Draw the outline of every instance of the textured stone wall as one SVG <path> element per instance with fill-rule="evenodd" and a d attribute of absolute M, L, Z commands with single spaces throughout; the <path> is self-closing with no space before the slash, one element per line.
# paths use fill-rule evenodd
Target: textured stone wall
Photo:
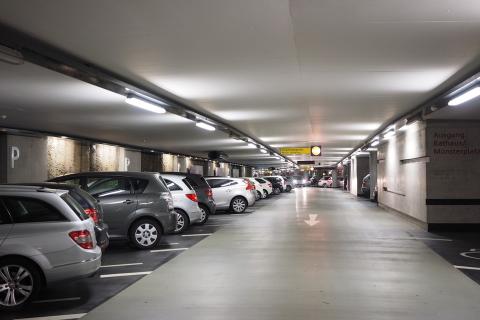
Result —
<path fill-rule="evenodd" d="M 24 136 L 8 135 L 6 140 L 7 144 L 7 162 L 6 179 L 8 183 L 39 182 L 45 181 L 48 177 L 47 162 L 47 137 L 42 137 Z M 12 159 L 12 149 L 18 150 L 18 159 Z"/>
<path fill-rule="evenodd" d="M 71 173 L 76 173 L 90 170 L 90 145 L 73 140 L 54 137 L 47 137 L 48 169 L 48 179 L 55 177 Z"/>

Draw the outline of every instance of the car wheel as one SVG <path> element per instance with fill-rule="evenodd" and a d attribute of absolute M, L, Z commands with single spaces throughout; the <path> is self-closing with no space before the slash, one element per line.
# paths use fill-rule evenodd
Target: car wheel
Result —
<path fill-rule="evenodd" d="M 173 232 L 174 234 L 178 234 L 181 233 L 187 229 L 189 225 L 189 220 L 188 216 L 183 210 L 179 209 L 175 209 L 175 211 L 177 215 L 177 220 L 175 228 Z"/>
<path fill-rule="evenodd" d="M 199 204 L 199 207 L 202 214 L 201 215 L 201 219 L 195 224 L 201 225 L 205 224 L 208 220 L 210 212 L 208 208 L 204 205 L 203 204 Z"/>
<path fill-rule="evenodd" d="M 267 198 L 268 196 L 268 191 L 267 190 L 263 190 L 264 198 Z"/>
<path fill-rule="evenodd" d="M 263 198 L 263 193 L 261 191 L 257 190 L 256 192 L 258 197 L 257 201 L 259 199 L 263 199 L 264 197 Z"/>
<path fill-rule="evenodd" d="M 246 209 L 248 205 L 248 204 L 245 198 L 241 197 L 235 197 L 231 202 L 230 209 L 235 213 L 243 213 Z"/>
<path fill-rule="evenodd" d="M 160 225 L 155 221 L 151 219 L 142 219 L 133 223 L 130 229 L 130 240 L 134 246 L 140 249 L 150 249 L 157 246 L 162 236 L 162 231 Z"/>
<path fill-rule="evenodd" d="M 281 193 L 281 189 L 279 188 L 274 188 L 273 192 L 275 195 L 279 195 Z"/>
<path fill-rule="evenodd" d="M 41 275 L 38 269 L 34 264 L 27 260 L 19 258 L 7 258 L 0 261 L 0 309 L 12 311 L 20 309 L 34 299 L 41 287 Z"/>
<path fill-rule="evenodd" d="M 286 192 L 291 192 L 292 188 L 290 185 L 287 185 L 285 191 Z"/>

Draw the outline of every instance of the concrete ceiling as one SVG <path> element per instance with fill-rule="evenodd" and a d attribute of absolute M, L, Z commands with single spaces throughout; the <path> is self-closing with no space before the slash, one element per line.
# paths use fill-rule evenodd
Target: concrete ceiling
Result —
<path fill-rule="evenodd" d="M 173 1 L 147 0 L 69 1 L 53 0 L 38 2 L 22 0 L 3 0 L 0 4 L 0 21 L 152 89 L 182 100 L 197 109 L 217 115 L 233 126 L 250 134 L 272 147 L 322 145 L 324 149 L 324 163 L 334 163 L 384 123 L 423 102 L 477 66 L 480 49 L 480 6 L 479 0 L 420 0 L 407 6 L 404 0 L 284 0 L 221 0 Z M 55 128 L 93 135 L 114 141 L 123 141 L 128 138 L 133 144 L 142 145 L 145 135 L 150 146 L 187 153 L 229 149 L 236 160 L 261 163 L 256 153 L 249 150 L 234 151 L 236 146 L 220 133 L 200 137 L 185 128 L 192 125 L 175 116 L 132 116 L 121 101 L 111 101 L 119 98 L 103 90 L 96 99 L 80 94 L 73 88 L 83 86 L 60 75 L 57 85 L 48 86 L 41 79 L 55 76 L 36 70 L 38 77 L 24 80 L 32 90 L 25 90 L 11 83 L 7 94 L 30 100 L 30 107 L 55 116 L 48 120 L 33 117 L 25 118 L 13 111 L 18 122 L 11 123 L 45 130 Z M 61 109 L 51 100 L 57 98 L 63 102 Z M 102 125 L 94 126 L 85 119 L 94 119 Z M 11 71 L 14 78 L 21 72 Z M 109 106 L 96 107 L 99 102 Z"/>

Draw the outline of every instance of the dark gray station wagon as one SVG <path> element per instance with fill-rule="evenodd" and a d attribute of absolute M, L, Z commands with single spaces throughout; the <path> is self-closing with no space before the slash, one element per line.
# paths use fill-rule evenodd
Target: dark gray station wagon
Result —
<path fill-rule="evenodd" d="M 88 172 L 57 177 L 49 181 L 60 182 L 78 185 L 98 200 L 103 209 L 104 221 L 108 224 L 111 238 L 125 238 L 138 248 L 147 249 L 155 247 L 159 242 L 163 234 L 173 231 L 176 224 L 176 214 L 174 210 L 172 197 L 164 181 L 158 173 L 140 172 Z"/>

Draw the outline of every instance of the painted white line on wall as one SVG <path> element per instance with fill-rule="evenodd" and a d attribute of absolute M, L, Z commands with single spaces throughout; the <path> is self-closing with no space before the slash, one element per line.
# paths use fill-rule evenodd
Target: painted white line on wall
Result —
<path fill-rule="evenodd" d="M 458 269 L 471 270 L 476 270 L 480 271 L 480 267 L 475 267 L 463 266 L 459 266 L 455 265 L 454 267 Z"/>
<path fill-rule="evenodd" d="M 161 252 L 179 251 L 189 250 L 188 249 L 190 248 L 171 248 L 169 249 L 163 249 L 151 250 L 150 252 L 154 253 Z"/>
<path fill-rule="evenodd" d="M 185 234 L 180 236 L 184 237 L 188 237 L 203 236 L 209 236 L 213 234 L 211 233 L 204 233 L 202 234 Z"/>
<path fill-rule="evenodd" d="M 101 268 L 106 268 L 119 267 L 130 266 L 143 265 L 143 262 L 138 262 L 140 263 L 132 263 L 120 264 L 106 265 L 102 265 Z"/>
<path fill-rule="evenodd" d="M 67 315 L 49 316 L 41 317 L 25 318 L 15 318 L 15 320 L 68 320 L 79 319 L 86 315 L 86 313 L 82 313 L 78 314 L 71 314 Z"/>
<path fill-rule="evenodd" d="M 37 300 L 32 303 L 46 303 L 61 302 L 72 301 L 76 301 L 81 299 L 81 297 L 72 297 L 68 298 L 63 298 L 53 299 Z"/>
<path fill-rule="evenodd" d="M 151 271 L 148 271 L 144 272 L 139 272 L 125 273 L 107 274 L 100 275 L 100 278 L 106 278 L 121 277 L 132 276 L 147 275 L 151 273 Z"/>

